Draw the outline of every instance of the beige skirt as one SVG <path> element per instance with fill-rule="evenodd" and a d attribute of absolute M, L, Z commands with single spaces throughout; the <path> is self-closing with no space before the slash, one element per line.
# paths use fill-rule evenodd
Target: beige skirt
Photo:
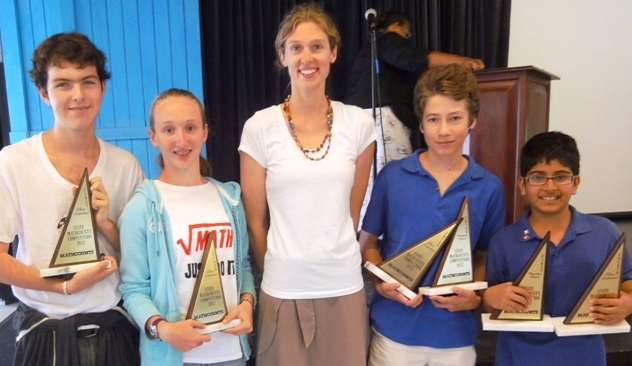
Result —
<path fill-rule="evenodd" d="M 261 291 L 259 299 L 258 330 L 258 338 L 256 362 L 258 366 L 282 366 L 286 365 L 299 366 L 334 365 L 366 365 L 369 341 L 368 314 L 364 289 L 354 294 L 338 297 L 314 299 L 291 300 L 274 298 Z"/>

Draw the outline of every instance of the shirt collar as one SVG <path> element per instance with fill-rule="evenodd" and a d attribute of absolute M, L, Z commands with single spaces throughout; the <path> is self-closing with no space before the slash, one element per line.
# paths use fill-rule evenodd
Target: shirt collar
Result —
<path fill-rule="evenodd" d="M 590 225 L 584 215 L 580 213 L 571 205 L 569 205 L 571 212 L 571 221 L 567 229 L 563 239 L 565 242 L 567 238 L 574 239 L 577 234 L 582 234 L 591 231 Z M 530 225 L 528 218 L 532 210 L 529 209 L 524 212 L 520 220 L 520 230 L 519 234 L 520 236 L 519 240 L 522 242 L 526 242 L 533 239 L 541 240 L 542 238 L 537 235 Z"/>
<path fill-rule="evenodd" d="M 428 149 L 418 149 L 410 155 L 404 159 L 402 165 L 405 170 L 412 173 L 419 173 L 430 176 L 430 174 L 424 169 L 419 160 L 419 155 Z M 459 179 L 465 178 L 471 180 L 482 179 L 485 173 L 484 169 L 476 163 L 474 159 L 467 155 L 463 155 L 468 161 L 468 166 Z"/>

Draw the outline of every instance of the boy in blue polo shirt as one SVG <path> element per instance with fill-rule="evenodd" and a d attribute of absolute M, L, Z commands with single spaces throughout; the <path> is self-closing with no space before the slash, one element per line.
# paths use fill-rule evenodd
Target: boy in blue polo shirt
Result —
<path fill-rule="evenodd" d="M 532 297 L 528 291 L 513 285 L 511 281 L 515 280 L 547 232 L 551 233 L 548 249 L 547 275 L 544 291 L 544 313 L 554 317 L 567 316 L 581 296 L 619 238 L 620 233 L 615 224 L 604 218 L 580 213 L 568 201 L 576 194 L 580 181 L 578 148 L 573 138 L 560 132 L 546 132 L 533 136 L 524 146 L 521 153 L 519 187 L 530 207 L 518 221 L 502 229 L 493 237 L 489 247 L 487 267 L 487 280 L 490 287 L 484 292 L 483 305 L 486 312 L 495 309 L 511 311 L 525 310 Z M 606 365 L 604 341 L 600 335 L 557 337 L 555 333 L 525 332 L 500 332 L 496 352 L 496 365 L 589 365 L 593 366 Z M 632 262 L 626 249 L 623 265 L 621 293 L 618 299 L 591 299 L 590 315 L 597 324 L 613 324 L 619 322 L 632 313 Z"/>
<path fill-rule="evenodd" d="M 470 211 L 470 233 L 474 263 L 475 279 L 482 280 L 484 276 L 485 254 L 491 236 L 503 226 L 505 200 L 502 186 L 498 178 L 478 165 L 471 157 L 462 154 L 464 142 L 470 130 L 476 126 L 479 107 L 479 92 L 474 75 L 461 65 L 448 65 L 432 68 L 425 73 L 415 87 L 415 111 L 420 121 L 420 129 L 424 135 L 428 150 L 418 150 L 406 158 L 394 161 L 385 166 L 376 179 L 360 235 L 360 243 L 363 249 L 363 259 L 375 263 L 392 256 L 448 225 L 456 220 L 463 198 L 468 196 Z M 420 295 L 410 300 L 396 290 L 399 285 L 385 283 L 373 276 L 375 291 L 372 298 L 370 315 L 373 329 L 369 365 L 433 365 L 437 364 L 474 365 L 476 358 L 475 347 L 477 332 L 477 324 L 473 310 L 479 306 L 481 298 L 473 291 L 454 287 L 455 296 L 434 296 L 424 298 Z M 421 284 L 425 286 L 430 284 L 437 270 L 439 258 L 432 265 Z M 384 238 L 378 242 L 380 234 Z"/>

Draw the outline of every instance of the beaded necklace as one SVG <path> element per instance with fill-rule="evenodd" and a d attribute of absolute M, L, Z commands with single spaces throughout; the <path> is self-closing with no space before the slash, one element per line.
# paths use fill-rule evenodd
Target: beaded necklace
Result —
<path fill-rule="evenodd" d="M 313 149 L 309 149 L 304 147 L 299 140 L 295 132 L 295 127 L 292 121 L 289 104 L 291 93 L 284 101 L 282 109 L 287 116 L 290 132 L 293 139 L 305 157 L 306 158 L 313 161 L 318 161 L 324 159 L 327 155 L 329 151 L 331 143 L 333 119 L 333 111 L 331 106 L 331 102 L 328 96 L 326 96 L 328 105 L 327 114 L 328 131 L 324 138 L 322 143 L 317 147 Z M 313 156 L 321 151 L 325 145 L 327 146 L 321 156 Z"/>

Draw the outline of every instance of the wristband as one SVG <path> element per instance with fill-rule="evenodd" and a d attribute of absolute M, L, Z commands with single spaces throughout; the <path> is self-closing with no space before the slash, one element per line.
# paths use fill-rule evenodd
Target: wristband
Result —
<path fill-rule="evenodd" d="M 240 303 L 241 305 L 244 302 L 249 302 L 251 305 L 252 306 L 254 307 L 253 301 L 248 298 L 245 298 L 241 300 Z"/>
<path fill-rule="evenodd" d="M 62 290 L 65 295 L 69 295 L 69 293 L 67 291 L 67 281 L 64 281 L 62 286 Z"/>
<path fill-rule="evenodd" d="M 161 322 L 167 320 L 161 317 L 158 317 L 149 325 L 148 332 L 151 339 L 157 339 L 161 340 L 159 336 L 157 325 Z"/>

